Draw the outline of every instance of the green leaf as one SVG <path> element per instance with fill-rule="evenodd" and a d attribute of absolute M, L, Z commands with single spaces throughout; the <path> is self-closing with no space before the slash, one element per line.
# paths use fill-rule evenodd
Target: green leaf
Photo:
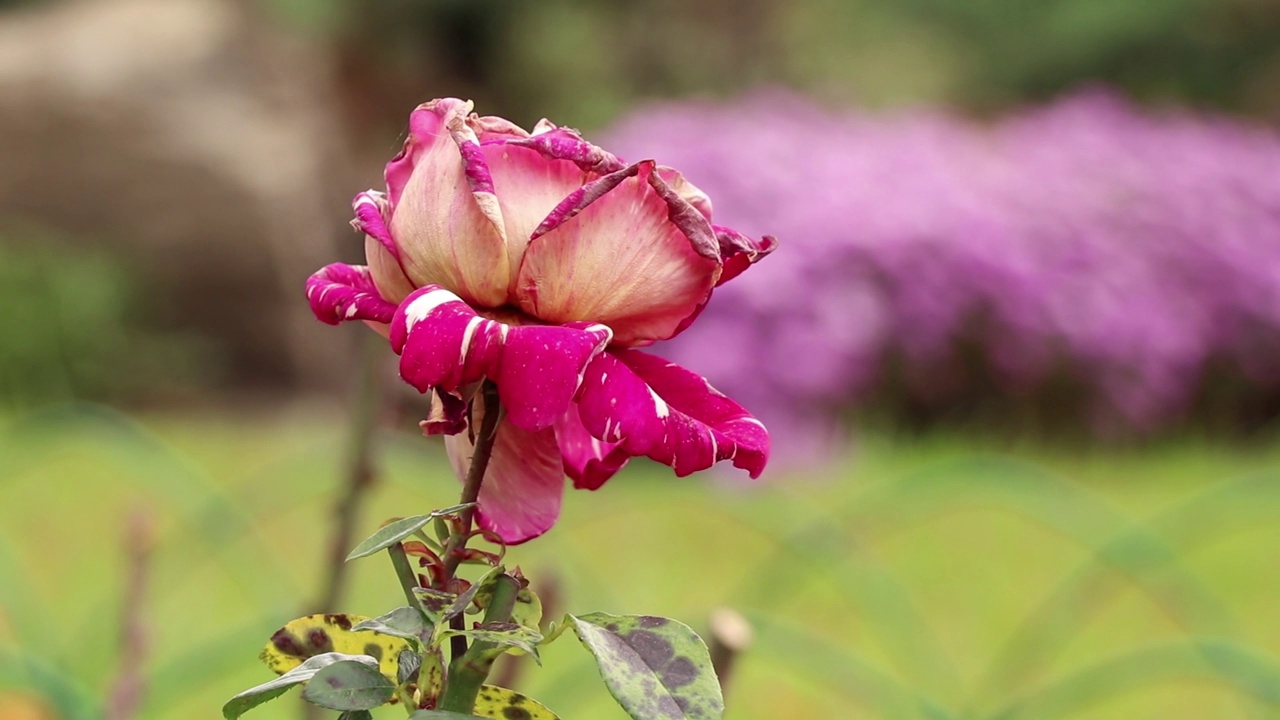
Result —
<path fill-rule="evenodd" d="M 416 652 L 405 650 L 399 654 L 398 659 L 397 680 L 398 684 L 403 685 L 413 681 L 418 677 L 422 662 L 421 656 Z"/>
<path fill-rule="evenodd" d="M 367 710 L 360 710 L 356 711 L 350 711 L 342 713 L 337 720 L 372 720 L 372 714 Z"/>
<path fill-rule="evenodd" d="M 443 544 L 446 543 L 450 535 L 450 529 L 447 522 L 442 517 L 436 516 L 434 520 L 433 528 L 439 542 Z"/>
<path fill-rule="evenodd" d="M 447 711 L 437 710 L 419 710 L 410 715 L 408 720 L 484 720 L 477 716 Z"/>
<path fill-rule="evenodd" d="M 513 649 L 517 649 L 532 656 L 535 661 L 541 664 L 537 646 L 542 642 L 543 638 L 540 632 L 515 623 L 484 623 L 473 629 L 459 630 L 446 628 L 440 631 L 440 639 L 455 636 L 467 637 L 474 641 L 491 643 L 496 646 L 487 658 L 494 658 Z"/>
<path fill-rule="evenodd" d="M 474 504 L 462 504 L 436 510 L 429 514 L 414 516 L 397 520 L 384 526 L 357 546 L 347 557 L 347 561 L 364 557 L 374 554 L 410 536 L 435 519 L 442 516 L 456 513 Z"/>
<path fill-rule="evenodd" d="M 303 689 L 302 698 L 312 703 L 332 710 L 366 710 L 380 706 L 390 701 L 395 691 L 395 685 L 378 671 L 377 667 L 354 661 L 339 661 L 321 669 Z"/>
<path fill-rule="evenodd" d="M 407 606 L 395 609 L 379 617 L 362 621 L 352 627 L 352 631 L 369 631 L 424 643 L 429 643 L 431 639 L 432 626 L 428 624 L 427 620 L 419 610 Z"/>
<path fill-rule="evenodd" d="M 578 617 L 570 615 L 566 619 L 582 642 L 595 657 L 603 679 L 614 697 L 634 720 L 719 720 L 723 714 L 723 698 L 706 646 L 694 631 L 682 623 L 666 618 L 650 616 L 616 616 L 604 613 L 595 613 Z"/>
<path fill-rule="evenodd" d="M 483 685 L 478 695 L 474 710 L 478 716 L 495 720 L 509 720 L 514 717 L 522 720 L 560 720 L 559 716 L 537 701 L 524 695 L 508 689 L 490 685 Z"/>
<path fill-rule="evenodd" d="M 336 663 L 350 661 L 360 663 L 377 673 L 378 661 L 371 657 L 359 655 L 348 655 L 340 653 L 326 653 L 311 657 L 297 667 L 268 682 L 242 692 L 231 698 L 223 707 L 223 715 L 226 720 L 235 720 L 249 710 L 282 695 L 293 686 L 307 682 L 325 668 Z"/>

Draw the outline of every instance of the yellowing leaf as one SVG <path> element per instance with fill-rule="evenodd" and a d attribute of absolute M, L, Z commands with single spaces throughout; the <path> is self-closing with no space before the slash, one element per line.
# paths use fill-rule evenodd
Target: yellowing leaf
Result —
<path fill-rule="evenodd" d="M 497 720 L 509 720 L 516 717 L 522 720 L 560 720 L 557 715 L 539 702 L 529 697 L 508 689 L 490 685 L 482 685 L 473 712 L 475 716 Z"/>
<path fill-rule="evenodd" d="M 275 632 L 258 657 L 274 672 L 282 674 L 296 668 L 306 659 L 322 653 L 335 652 L 351 655 L 368 655 L 378 660 L 380 673 L 396 682 L 399 652 L 412 649 L 406 640 L 370 631 L 353 631 L 352 627 L 358 623 L 370 619 L 363 616 L 347 614 L 315 614 L 293 620 Z"/>

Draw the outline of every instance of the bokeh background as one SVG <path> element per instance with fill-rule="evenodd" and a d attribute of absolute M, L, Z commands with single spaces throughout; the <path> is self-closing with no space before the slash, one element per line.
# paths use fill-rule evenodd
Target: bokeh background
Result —
<path fill-rule="evenodd" d="M 659 350 L 697 370 L 759 414 L 774 431 L 776 462 L 756 484 L 721 472 L 684 480 L 639 461 L 597 493 L 572 492 L 553 532 L 509 554 L 565 610 L 672 614 L 703 630 L 712 607 L 738 608 L 756 631 L 726 688 L 729 718 L 1266 718 L 1280 716 L 1280 443 L 1280 5 L 1266 0 L 718 0 L 611 3 L 582 0 L 0 0 L 0 720 L 213 717 L 226 697 L 266 678 L 254 655 L 276 626 L 332 600 L 330 555 L 344 486 L 370 468 L 355 515 L 359 538 L 385 519 L 452 503 L 456 490 L 439 445 L 414 434 L 424 403 L 394 380 L 390 353 L 364 373 L 361 328 L 326 328 L 312 319 L 300 292 L 305 276 L 328 261 L 360 261 L 362 242 L 346 224 L 352 194 L 380 183 L 382 165 L 399 147 L 408 110 L 432 96 L 458 95 L 527 126 L 546 115 L 631 160 L 653 155 L 710 193 L 720 223 L 782 239 L 777 253 L 723 289 L 695 327 Z M 619 718 L 587 657 L 565 639 L 548 649 L 546 668 L 519 667 L 517 684 L 569 718 Z M 379 615 L 400 595 L 390 569 L 373 560 L 352 567 L 330 609 Z M 256 717 L 300 718 L 298 705 L 280 701 Z"/>

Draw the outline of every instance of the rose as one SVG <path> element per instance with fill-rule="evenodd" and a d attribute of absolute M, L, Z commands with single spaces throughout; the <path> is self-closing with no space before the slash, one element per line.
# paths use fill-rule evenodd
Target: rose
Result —
<path fill-rule="evenodd" d="M 675 336 L 695 319 L 716 288 L 774 249 L 773 238 L 755 240 L 711 223 L 711 202 L 676 171 L 646 160 L 628 165 L 573 132 L 542 120 L 530 133 L 501 118 L 475 116 L 470 102 L 440 98 L 413 111 L 405 147 L 386 167 L 387 193 L 368 191 L 356 196 L 354 226 L 366 234 L 367 267 L 331 264 L 308 279 L 307 296 L 317 317 L 331 324 L 354 319 L 385 325 L 403 378 L 421 392 L 432 393 L 432 412 L 421 425 L 427 434 L 444 434 L 447 451 L 460 478 L 465 476 L 472 448 L 466 423 L 482 410 L 467 411 L 478 380 L 494 380 L 505 411 L 478 500 L 479 522 L 511 544 L 545 533 L 558 518 L 566 473 L 578 488 L 597 489 L 634 456 L 646 456 L 671 466 L 680 477 L 726 460 L 758 477 L 770 453 L 768 434 L 755 418 L 692 372 L 635 348 Z"/>

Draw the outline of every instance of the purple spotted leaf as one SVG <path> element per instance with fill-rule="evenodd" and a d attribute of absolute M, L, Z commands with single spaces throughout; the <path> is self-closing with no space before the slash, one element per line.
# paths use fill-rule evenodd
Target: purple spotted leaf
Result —
<path fill-rule="evenodd" d="M 326 668 L 340 662 L 352 662 L 366 667 L 372 672 L 380 675 L 378 661 L 372 657 L 331 652 L 314 656 L 309 658 L 293 669 L 272 680 L 235 695 L 224 705 L 222 710 L 225 720 L 235 720 L 251 709 L 278 697 L 294 686 L 310 681 Z"/>
<path fill-rule="evenodd" d="M 313 704 L 330 709 L 344 711 L 366 710 L 381 706 L 391 700 L 395 692 L 395 684 L 381 673 L 375 666 L 352 660 L 343 660 L 328 665 L 315 674 L 303 689 L 302 698 Z"/>
<path fill-rule="evenodd" d="M 560 720 L 558 715 L 536 700 L 513 690 L 491 685 L 483 685 L 480 690 L 473 711 L 477 716 L 491 720 Z"/>
<path fill-rule="evenodd" d="M 437 623 L 437 632 L 452 619 L 463 614 L 471 604 L 478 593 L 493 583 L 504 571 L 502 565 L 492 568 L 474 582 L 469 588 L 459 595 L 454 601 L 443 613 Z"/>
<path fill-rule="evenodd" d="M 723 697 L 705 645 L 696 633 L 686 625 L 667 618 L 651 616 L 617 616 L 604 613 L 595 613 L 582 616 L 567 616 L 565 625 L 572 628 L 580 640 L 595 657 L 602 676 L 610 691 L 625 711 L 635 720 L 719 720 L 723 714 Z"/>

